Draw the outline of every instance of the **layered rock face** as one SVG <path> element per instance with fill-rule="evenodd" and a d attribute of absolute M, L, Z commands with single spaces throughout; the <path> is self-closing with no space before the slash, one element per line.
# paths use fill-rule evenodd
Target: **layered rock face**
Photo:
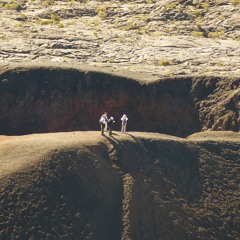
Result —
<path fill-rule="evenodd" d="M 219 130 L 238 130 L 237 120 L 239 105 L 239 79 L 225 79 L 209 77 L 190 78 L 192 77 L 165 79 L 150 81 L 139 81 L 132 78 L 113 75 L 107 72 L 91 71 L 75 68 L 39 67 L 23 68 L 19 67 L 3 71 L 0 76 L 0 133 L 13 135 L 33 133 L 81 130 L 99 130 L 99 117 L 105 112 L 116 119 L 115 129 L 120 130 L 120 119 L 122 114 L 126 113 L 129 118 L 128 129 L 134 131 L 162 132 L 178 136 L 186 136 L 194 132 L 208 129 Z"/>
<path fill-rule="evenodd" d="M 199 75 L 203 74 L 220 76 L 239 75 L 240 71 L 239 38 L 239 17 L 240 13 L 239 1 L 215 0 L 184 1 L 174 0 L 142 0 L 134 1 L 116 0 L 112 1 L 98 0 L 71 1 L 63 0 L 20 0 L 1 0 L 0 5 L 0 37 L 1 41 L 0 50 L 0 65 L 6 65 L 16 62 L 33 62 L 38 63 L 47 62 L 70 63 L 84 63 L 99 66 L 104 66 L 141 73 L 152 73 L 162 77 L 194 74 Z"/>

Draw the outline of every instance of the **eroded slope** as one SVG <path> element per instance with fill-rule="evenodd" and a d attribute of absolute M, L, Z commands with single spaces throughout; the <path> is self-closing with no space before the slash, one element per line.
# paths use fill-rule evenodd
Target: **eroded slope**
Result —
<path fill-rule="evenodd" d="M 237 239 L 239 230 L 239 165 L 239 133 L 228 132 L 228 138 L 224 139 L 224 134 L 215 133 L 217 141 L 193 137 L 189 140 L 173 137 L 167 135 L 144 133 L 134 133 L 122 134 L 116 131 L 112 138 L 102 137 L 99 132 L 70 132 L 72 133 L 36 134 L 17 137 L 1 137 L 0 148 L 0 168 L 5 170 L 1 172 L 0 189 L 1 215 L 1 239 L 9 238 L 34 239 L 130 239 L 210 239 Z M 228 140 L 230 134 L 234 137 L 235 141 Z M 15 168 L 11 167 L 16 164 Z"/>

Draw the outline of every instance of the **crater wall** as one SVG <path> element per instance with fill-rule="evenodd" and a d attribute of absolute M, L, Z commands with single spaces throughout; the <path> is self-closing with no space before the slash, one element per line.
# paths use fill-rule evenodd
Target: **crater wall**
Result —
<path fill-rule="evenodd" d="M 102 72 L 80 70 L 82 69 L 64 68 L 37 67 L 33 68 L 14 68 L 3 71 L 0 75 L 0 134 L 13 135 L 36 133 L 65 131 L 94 130 L 99 129 L 98 119 L 105 112 L 116 119 L 114 130 L 120 130 L 121 120 L 121 114 L 125 113 L 129 116 L 128 130 L 135 131 L 160 132 L 179 136 L 186 136 L 195 132 L 214 127 L 220 130 L 238 130 L 237 124 L 239 95 L 238 86 L 239 80 L 228 80 L 226 89 L 226 81 L 214 78 L 203 78 L 184 77 L 146 82 Z M 222 116 L 215 117 L 216 113 L 212 110 L 213 106 L 222 102 L 218 99 L 215 105 L 215 96 L 222 97 L 224 92 L 228 97 L 228 103 L 223 103 L 216 112 Z M 224 118 L 219 122 L 220 117 Z"/>

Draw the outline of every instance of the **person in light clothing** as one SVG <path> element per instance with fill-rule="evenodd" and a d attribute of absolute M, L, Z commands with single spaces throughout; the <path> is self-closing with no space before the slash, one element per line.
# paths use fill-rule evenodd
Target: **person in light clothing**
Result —
<path fill-rule="evenodd" d="M 121 119 L 122 123 L 121 132 L 126 132 L 126 129 L 128 118 L 126 115 L 127 114 L 123 114 L 122 118 Z"/>
<path fill-rule="evenodd" d="M 240 116 L 238 119 L 238 123 L 239 131 L 240 133 Z"/>
<path fill-rule="evenodd" d="M 104 135 L 104 129 L 107 129 L 107 121 L 108 123 L 107 113 L 105 112 L 101 117 L 99 121 L 101 129 L 101 134 Z"/>

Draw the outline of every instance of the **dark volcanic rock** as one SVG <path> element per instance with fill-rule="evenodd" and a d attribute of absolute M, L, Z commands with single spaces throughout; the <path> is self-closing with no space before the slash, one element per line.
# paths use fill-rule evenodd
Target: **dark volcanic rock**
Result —
<path fill-rule="evenodd" d="M 196 239 L 200 240 L 215 239 L 237 239 L 239 231 L 239 172 L 240 168 L 239 155 L 239 140 L 238 133 L 229 132 L 227 137 L 226 132 L 212 132 L 204 134 L 205 138 L 193 136 L 189 139 L 185 139 L 154 133 L 142 133 L 130 132 L 126 134 L 117 133 L 111 138 L 101 136 L 99 132 L 81 132 L 38 134 L 11 137 L 7 137 L 0 142 L 0 159 L 6 161 L 0 161 L 0 201 L 1 205 L 0 222 L 1 229 L 0 233 L 1 239 L 27 239 L 31 238 L 36 239 L 107 240 L 119 239 L 128 240 L 141 240 L 158 239 L 169 240 Z"/>
<path fill-rule="evenodd" d="M 98 119 L 106 111 L 110 115 L 114 116 L 120 127 L 120 117 L 124 112 L 129 116 L 129 129 L 133 131 L 161 132 L 179 136 L 186 136 L 195 132 L 208 129 L 217 130 L 238 130 L 237 122 L 239 105 L 239 79 L 226 79 L 210 77 L 203 77 L 195 78 L 187 77 L 157 80 L 150 82 L 141 82 L 133 79 L 104 72 L 92 71 L 70 68 L 54 68 L 35 67 L 31 68 L 14 68 L 3 72 L 0 76 L 1 81 L 0 88 L 1 95 L 0 114 L 0 134 L 23 134 L 37 132 L 49 132 L 83 130 L 95 130 L 99 129 Z"/>

